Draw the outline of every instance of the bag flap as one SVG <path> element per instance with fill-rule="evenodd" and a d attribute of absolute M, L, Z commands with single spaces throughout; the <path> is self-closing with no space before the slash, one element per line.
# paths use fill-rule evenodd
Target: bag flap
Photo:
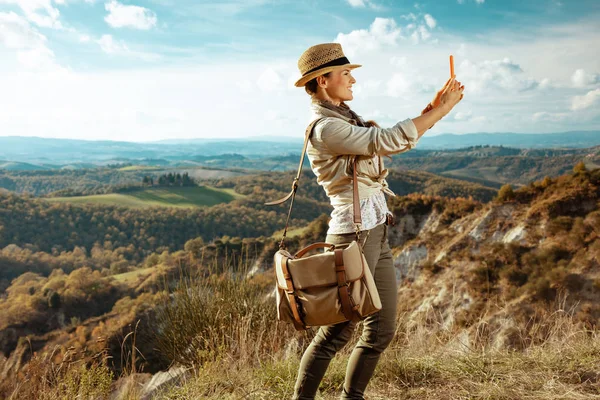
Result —
<path fill-rule="evenodd" d="M 305 289 L 314 287 L 333 286 L 337 285 L 337 278 L 335 270 L 335 255 L 333 251 L 326 251 L 326 252 L 300 258 L 296 259 L 290 259 L 288 263 L 289 271 L 292 277 L 293 284 L 296 289 Z M 364 270 L 367 266 L 364 256 L 357 242 L 353 241 L 347 248 L 343 250 L 343 258 L 346 271 L 346 280 L 349 282 L 355 281 L 363 277 Z M 278 283 L 283 287 L 287 287 L 278 263 L 276 265 L 278 277 Z"/>

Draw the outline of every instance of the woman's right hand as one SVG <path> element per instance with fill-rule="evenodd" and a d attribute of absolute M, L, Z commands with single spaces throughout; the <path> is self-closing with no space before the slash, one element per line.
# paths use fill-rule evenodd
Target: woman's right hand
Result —
<path fill-rule="evenodd" d="M 446 114 L 450 112 L 454 107 L 463 97 L 464 85 L 461 86 L 461 82 L 457 81 L 454 76 L 450 81 L 448 85 L 445 87 L 440 99 L 440 107 L 442 107 L 446 110 Z"/>

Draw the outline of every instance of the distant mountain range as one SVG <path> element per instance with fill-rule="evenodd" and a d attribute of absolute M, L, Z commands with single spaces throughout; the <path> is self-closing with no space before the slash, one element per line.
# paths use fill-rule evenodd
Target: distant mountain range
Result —
<path fill-rule="evenodd" d="M 273 138 L 263 139 L 255 137 L 244 139 L 173 139 L 154 142 L 93 141 L 66 139 L 54 139 L 34 137 L 9 136 L 0 138 L 0 169 L 22 170 L 69 168 L 77 169 L 112 164 L 130 163 L 148 165 L 177 165 L 188 162 L 192 165 L 202 164 L 206 159 L 215 157 L 237 159 L 243 158 L 258 159 L 269 157 L 295 155 L 301 152 L 303 138 Z M 434 136 L 424 136 L 416 147 L 421 150 L 448 150 L 476 146 L 498 146 L 535 149 L 546 148 L 585 148 L 600 145 L 600 131 L 572 131 L 568 132 L 546 134 L 494 133 L 479 133 L 459 135 L 453 134 L 445 134 Z"/>

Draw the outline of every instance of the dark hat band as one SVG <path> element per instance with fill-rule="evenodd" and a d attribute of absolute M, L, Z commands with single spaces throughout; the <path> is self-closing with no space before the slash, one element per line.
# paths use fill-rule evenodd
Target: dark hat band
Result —
<path fill-rule="evenodd" d="M 349 60 L 345 57 L 341 57 L 341 58 L 336 59 L 324 64 L 318 66 L 304 73 L 302 76 L 306 76 L 308 74 L 318 70 L 324 68 L 332 66 L 339 66 L 343 65 L 350 64 Z"/>

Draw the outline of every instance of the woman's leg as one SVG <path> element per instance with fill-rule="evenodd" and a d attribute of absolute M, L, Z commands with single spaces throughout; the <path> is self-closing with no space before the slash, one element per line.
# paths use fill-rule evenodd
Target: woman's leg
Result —
<path fill-rule="evenodd" d="M 320 327 L 315 337 L 304 353 L 300 363 L 299 370 L 295 386 L 295 391 L 293 399 L 303 400 L 314 399 L 321 381 L 333 356 L 348 342 L 351 337 L 355 326 L 354 322 L 347 321 L 342 323 L 333 325 Z"/>
<path fill-rule="evenodd" d="M 305 351 L 301 360 L 295 387 L 294 399 L 302 400 L 307 399 L 314 399 L 321 381 L 332 358 L 350 339 L 356 323 L 350 321 L 334 325 L 320 327 L 314 339 Z M 381 225 L 371 230 L 362 248 L 370 268 L 372 271 L 377 262 L 381 248 L 381 241 L 384 234 L 384 229 Z M 326 242 L 336 244 L 349 243 L 356 238 L 352 232 L 351 234 L 327 235 Z M 366 236 L 366 231 L 361 234 Z"/>
<path fill-rule="evenodd" d="M 346 374 L 342 399 L 363 399 L 365 389 L 372 376 L 381 354 L 387 347 L 394 336 L 396 324 L 397 290 L 395 270 L 393 264 L 392 255 L 387 238 L 387 224 L 380 245 L 381 252 L 377 261 L 368 260 L 370 265 L 376 265 L 372 270 L 374 278 L 382 304 L 382 309 L 378 312 L 367 317 L 364 321 L 362 336 L 353 351 L 349 359 Z M 365 256 L 372 255 L 365 252 Z"/>

